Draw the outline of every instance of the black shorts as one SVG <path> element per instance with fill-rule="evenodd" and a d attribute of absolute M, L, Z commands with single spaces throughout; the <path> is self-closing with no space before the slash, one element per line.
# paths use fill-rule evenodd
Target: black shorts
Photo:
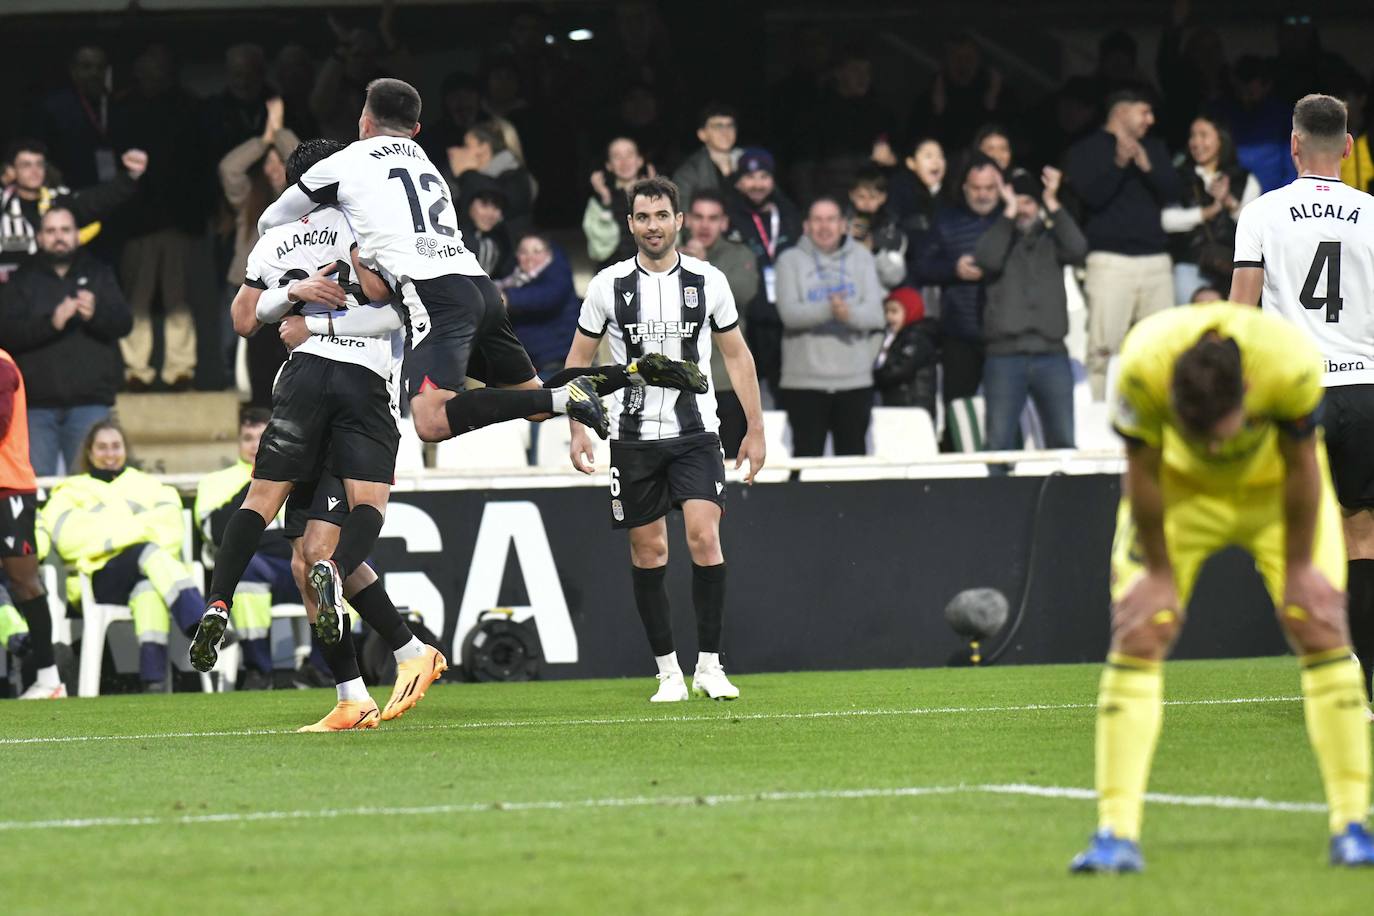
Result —
<path fill-rule="evenodd" d="M 35 525 L 36 511 L 36 497 L 34 493 L 0 496 L 4 502 L 0 509 L 0 557 L 17 557 L 34 555 L 36 549 Z"/>
<path fill-rule="evenodd" d="M 612 441 L 610 450 L 612 527 L 617 529 L 639 527 L 657 520 L 690 499 L 703 499 L 724 507 L 725 497 L 724 459 L 719 438 L 714 432 L 667 440 L 627 442 Z"/>
<path fill-rule="evenodd" d="M 406 394 L 409 399 L 430 388 L 461 392 L 468 376 L 493 386 L 519 385 L 536 376 L 531 360 L 512 328 L 497 286 L 486 276 L 449 275 L 432 279 L 406 281 L 402 287 L 402 298 L 408 312 L 407 346 L 403 370 Z"/>
<path fill-rule="evenodd" d="M 322 521 L 340 528 L 349 512 L 345 489 L 342 480 L 333 474 L 325 472 L 317 480 L 296 482 L 287 500 L 283 532 L 285 537 L 293 540 L 302 537 L 309 521 Z"/>
<path fill-rule="evenodd" d="M 385 380 L 364 366 L 331 360 L 308 353 L 293 355 L 282 369 L 273 390 L 272 418 L 262 436 L 253 473 L 255 478 L 277 481 L 313 481 L 326 470 L 341 478 L 392 484 L 400 437 Z"/>
<path fill-rule="evenodd" d="M 1374 508 L 1374 384 L 1331 387 L 1327 389 L 1322 409 L 1327 451 L 1339 502 L 1346 509 Z"/>

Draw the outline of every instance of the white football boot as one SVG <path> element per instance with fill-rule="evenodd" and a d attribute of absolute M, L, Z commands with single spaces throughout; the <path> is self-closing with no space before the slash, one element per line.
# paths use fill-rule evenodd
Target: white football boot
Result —
<path fill-rule="evenodd" d="M 656 703 L 675 702 L 685 701 L 689 699 L 689 694 L 683 675 L 679 670 L 655 675 L 660 685 L 658 691 L 651 697 L 650 702 Z"/>
<path fill-rule="evenodd" d="M 714 700 L 733 700 L 739 698 L 739 690 L 727 678 L 719 662 L 712 664 L 698 664 L 694 672 L 692 683 L 692 694 L 703 695 Z"/>
<path fill-rule="evenodd" d="M 17 698 L 21 700 L 42 700 L 67 698 L 68 694 L 65 685 L 60 683 L 55 686 L 48 686 L 35 682 Z"/>

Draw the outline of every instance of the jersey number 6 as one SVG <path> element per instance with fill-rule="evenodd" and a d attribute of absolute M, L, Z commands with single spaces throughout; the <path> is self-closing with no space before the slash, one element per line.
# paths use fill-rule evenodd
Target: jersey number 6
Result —
<path fill-rule="evenodd" d="M 1326 308 L 1326 323 L 1337 323 L 1343 306 L 1343 300 L 1340 294 L 1341 244 L 1337 241 L 1323 241 L 1318 244 L 1315 255 L 1303 287 L 1299 295 L 1299 300 L 1306 309 L 1313 310 Z M 1326 276 L 1326 295 L 1322 298 L 1317 298 L 1316 289 L 1324 269 Z"/>

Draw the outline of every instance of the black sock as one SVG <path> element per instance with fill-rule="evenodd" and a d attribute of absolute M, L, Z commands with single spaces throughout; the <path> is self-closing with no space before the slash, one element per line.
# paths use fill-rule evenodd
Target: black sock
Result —
<path fill-rule="evenodd" d="M 665 583 L 666 567 L 644 568 L 632 567 L 632 577 L 635 602 L 643 623 L 652 652 L 656 657 L 670 654 L 674 652 L 669 601 Z"/>
<path fill-rule="evenodd" d="M 327 666 L 336 683 L 340 684 L 360 677 L 360 672 L 352 638 L 351 628 L 346 620 L 340 639 L 335 645 L 323 644 L 322 648 Z"/>
<path fill-rule="evenodd" d="M 207 604 L 220 599 L 229 607 L 232 603 L 232 597 L 248 564 L 258 549 L 260 539 L 266 527 L 263 517 L 253 510 L 240 508 L 231 517 L 225 527 L 224 535 L 216 553 L 210 588 L 206 597 Z"/>
<path fill-rule="evenodd" d="M 452 437 L 503 421 L 553 412 L 552 393 L 547 389 L 505 389 L 483 388 L 460 393 L 445 403 L 445 410 Z"/>
<path fill-rule="evenodd" d="M 1364 673 L 1367 695 L 1371 694 L 1371 687 L 1374 683 L 1374 559 L 1356 559 L 1348 561 L 1348 582 L 1347 586 L 1349 627 L 1352 640 L 1352 648 L 1360 662 Z"/>
<path fill-rule="evenodd" d="M 16 609 L 29 625 L 29 637 L 34 663 L 39 669 L 55 664 L 52 640 L 52 621 L 48 606 L 48 597 L 44 594 L 37 597 L 15 603 Z"/>
<path fill-rule="evenodd" d="M 383 586 L 382 582 L 378 580 L 352 596 L 348 601 L 366 623 L 374 629 L 394 652 L 407 644 L 413 637 L 412 632 L 403 620 Z"/>
<path fill-rule="evenodd" d="M 352 509 L 341 526 L 338 542 L 331 558 L 338 568 L 341 579 L 347 579 L 366 559 L 374 547 L 384 523 L 383 515 L 371 505 L 363 504 Z"/>
<path fill-rule="evenodd" d="M 697 621 L 698 647 L 700 652 L 716 653 L 720 652 L 726 580 L 726 564 L 706 566 L 693 565 L 693 581 L 692 592 Z"/>
<path fill-rule="evenodd" d="M 633 384 L 625 367 L 617 365 L 568 368 L 555 374 L 543 382 L 544 388 L 555 388 L 562 387 L 580 376 L 588 376 L 594 379 L 597 396 L 605 396 Z"/>

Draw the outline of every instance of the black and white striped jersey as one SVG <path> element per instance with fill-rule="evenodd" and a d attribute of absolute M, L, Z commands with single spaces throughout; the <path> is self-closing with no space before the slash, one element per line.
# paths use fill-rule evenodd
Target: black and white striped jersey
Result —
<path fill-rule="evenodd" d="M 721 271 L 705 261 L 679 254 L 677 265 L 665 272 L 653 273 L 641 267 L 637 256 L 601 270 L 591 281 L 578 321 L 579 332 L 598 339 L 609 332 L 613 362 L 623 365 L 647 352 L 660 352 L 674 359 L 696 362 L 709 380 L 713 332 L 728 331 L 738 325 L 738 312 L 727 279 Z M 630 387 L 615 393 L 611 404 L 611 437 L 621 441 L 653 441 L 718 431 L 714 385 L 703 396 L 654 387 Z"/>

